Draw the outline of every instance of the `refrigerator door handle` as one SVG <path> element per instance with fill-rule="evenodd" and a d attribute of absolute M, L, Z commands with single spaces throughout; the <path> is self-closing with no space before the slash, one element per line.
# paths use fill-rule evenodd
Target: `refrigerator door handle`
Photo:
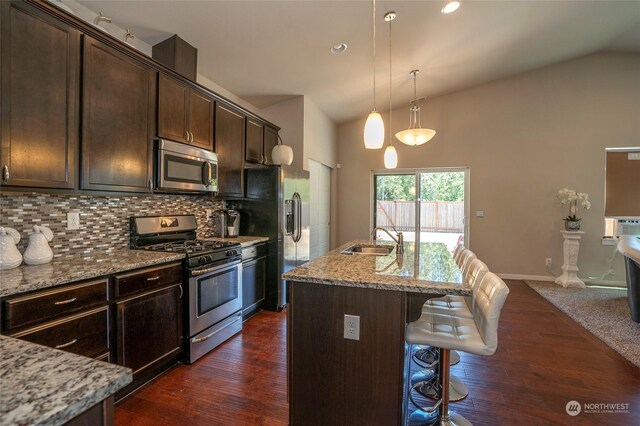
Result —
<path fill-rule="evenodd" d="M 300 194 L 296 191 L 293 195 L 293 199 L 295 200 L 295 219 L 294 221 L 296 230 L 295 231 L 293 239 L 296 243 L 300 241 L 301 237 L 302 227 L 302 202 Z"/>

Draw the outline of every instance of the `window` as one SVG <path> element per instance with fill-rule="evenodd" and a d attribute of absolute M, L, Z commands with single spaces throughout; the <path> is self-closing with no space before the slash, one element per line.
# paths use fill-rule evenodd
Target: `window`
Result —
<path fill-rule="evenodd" d="M 412 170 L 388 172 L 384 171 L 374 172 L 373 179 L 374 192 L 373 209 L 373 226 L 403 232 L 405 240 L 426 243 L 444 243 L 450 251 L 459 242 L 464 242 L 466 235 L 467 193 L 467 169 L 430 169 L 428 170 Z M 382 231 L 377 231 L 377 239 L 390 240 L 389 236 Z"/>
<path fill-rule="evenodd" d="M 606 152 L 605 195 L 605 236 L 610 237 L 622 235 L 640 235 L 640 148 L 608 148 Z"/>

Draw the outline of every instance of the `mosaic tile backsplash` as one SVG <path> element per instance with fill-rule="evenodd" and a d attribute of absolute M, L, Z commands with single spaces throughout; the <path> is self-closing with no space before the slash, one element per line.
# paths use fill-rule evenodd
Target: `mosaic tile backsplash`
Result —
<path fill-rule="evenodd" d="M 224 206 L 224 201 L 217 201 L 205 196 L 169 195 L 135 196 L 118 196 L 68 195 L 29 193 L 1 193 L 0 198 L 0 226 L 15 228 L 22 236 L 17 248 L 23 253 L 26 248 L 33 225 L 43 225 L 48 227 L 54 232 L 54 238 L 50 245 L 56 258 L 78 256 L 90 256 L 92 252 L 127 248 L 129 244 L 129 217 L 134 216 L 174 214 L 196 214 L 199 237 L 210 230 L 210 225 L 206 218 L 206 210 Z M 80 230 L 66 230 L 68 212 L 78 212 L 80 216 Z"/>

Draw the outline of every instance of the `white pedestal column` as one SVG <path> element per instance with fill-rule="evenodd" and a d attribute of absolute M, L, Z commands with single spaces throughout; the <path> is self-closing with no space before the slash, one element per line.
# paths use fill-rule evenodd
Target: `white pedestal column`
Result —
<path fill-rule="evenodd" d="M 564 258 L 564 263 L 562 267 L 563 272 L 561 276 L 556 279 L 555 283 L 563 286 L 564 287 L 578 287 L 582 288 L 586 287 L 585 283 L 577 276 L 578 269 L 577 264 L 581 236 L 585 233 L 582 231 L 561 231 L 564 238 L 563 248 Z"/>

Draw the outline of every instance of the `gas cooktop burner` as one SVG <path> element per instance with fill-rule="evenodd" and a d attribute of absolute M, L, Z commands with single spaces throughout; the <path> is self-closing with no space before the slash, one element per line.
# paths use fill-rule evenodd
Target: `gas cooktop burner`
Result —
<path fill-rule="evenodd" d="M 196 255 L 238 245 L 237 243 L 215 241 L 193 240 L 189 240 L 187 241 L 174 242 L 155 244 L 143 247 L 145 250 L 182 253 L 186 253 L 188 255 Z"/>

